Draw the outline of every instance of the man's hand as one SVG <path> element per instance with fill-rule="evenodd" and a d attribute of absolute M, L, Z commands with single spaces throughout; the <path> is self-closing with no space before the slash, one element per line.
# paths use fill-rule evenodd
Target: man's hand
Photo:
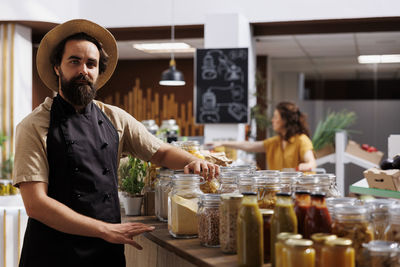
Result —
<path fill-rule="evenodd" d="M 192 161 L 184 167 L 184 173 L 189 174 L 187 173 L 192 173 L 199 174 L 205 178 L 206 179 L 210 180 L 215 177 L 219 175 L 219 166 L 204 160 L 198 159 L 199 160 L 194 160 Z"/>
<path fill-rule="evenodd" d="M 114 224 L 106 224 L 102 238 L 107 241 L 111 243 L 120 244 L 128 244 L 133 246 L 142 251 L 142 247 L 132 239 L 133 237 L 141 234 L 145 232 L 149 232 L 154 230 L 154 227 L 145 224 L 129 222 L 130 223 Z"/>

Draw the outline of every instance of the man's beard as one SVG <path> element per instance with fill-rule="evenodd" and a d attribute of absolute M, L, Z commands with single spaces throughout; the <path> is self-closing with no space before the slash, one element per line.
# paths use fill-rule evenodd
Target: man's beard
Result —
<path fill-rule="evenodd" d="M 66 80 L 62 72 L 60 71 L 61 86 L 61 90 L 64 96 L 68 102 L 75 106 L 85 107 L 88 104 L 96 97 L 96 89 L 92 81 L 88 78 L 81 74 L 68 80 Z M 85 83 L 81 83 L 83 80 Z"/>

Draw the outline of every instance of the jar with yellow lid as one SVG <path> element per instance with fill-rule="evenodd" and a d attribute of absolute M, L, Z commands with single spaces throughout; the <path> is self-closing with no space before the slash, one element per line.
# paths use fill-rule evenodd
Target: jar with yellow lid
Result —
<path fill-rule="evenodd" d="M 324 267 L 324 265 L 322 259 L 322 249 L 325 245 L 325 242 L 329 240 L 332 240 L 337 238 L 337 236 L 335 235 L 324 233 L 316 233 L 311 236 L 312 241 L 314 242 L 313 246 L 316 252 L 316 256 L 315 265 L 317 267 Z"/>
<path fill-rule="evenodd" d="M 305 239 L 289 239 L 285 241 L 285 247 L 282 252 L 282 256 L 284 259 L 282 267 L 315 267 L 315 251 L 313 247 L 313 241 Z"/>
<path fill-rule="evenodd" d="M 281 232 L 283 233 L 279 233 L 276 239 L 277 239 L 277 242 L 275 244 L 275 267 L 281 267 L 285 264 L 287 265 L 286 258 L 283 258 L 283 251 L 285 247 L 285 241 L 289 239 L 302 239 L 302 235 L 300 234 L 285 232 Z"/>
<path fill-rule="evenodd" d="M 352 240 L 345 238 L 335 238 L 328 240 L 326 240 L 321 252 L 321 258 L 324 267 L 355 267 L 355 251 L 352 245 Z"/>
<path fill-rule="evenodd" d="M 238 194 L 221 194 L 220 197 L 221 201 L 219 210 L 220 214 L 220 220 L 219 235 L 220 247 L 223 253 L 231 254 L 235 254 L 237 250 L 237 221 L 239 209 L 243 196 L 244 195 Z"/>

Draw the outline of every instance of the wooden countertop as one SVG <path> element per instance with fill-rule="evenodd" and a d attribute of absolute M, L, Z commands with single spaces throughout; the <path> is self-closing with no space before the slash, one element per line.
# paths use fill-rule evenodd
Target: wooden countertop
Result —
<path fill-rule="evenodd" d="M 161 222 L 154 216 L 140 216 L 136 217 L 130 216 L 124 216 L 122 219 L 123 222 L 139 222 L 155 226 L 154 232 L 144 233 L 143 236 L 160 246 L 174 253 L 184 259 L 197 266 L 230 266 L 228 267 L 237 266 L 237 255 L 231 255 L 225 254 L 218 248 L 209 248 L 202 246 L 197 238 L 191 239 L 174 239 L 169 233 L 167 227 L 167 223 Z M 271 264 L 265 264 L 263 266 L 267 267 Z"/>

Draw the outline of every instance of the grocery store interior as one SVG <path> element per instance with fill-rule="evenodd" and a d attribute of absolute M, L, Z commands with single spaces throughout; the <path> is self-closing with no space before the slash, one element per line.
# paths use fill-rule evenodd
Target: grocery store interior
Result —
<path fill-rule="evenodd" d="M 363 173 L 370 168 L 380 168 L 382 161 L 400 153 L 400 31 L 399 1 L 386 0 L 384 5 L 375 1 L 299 1 L 287 0 L 276 2 L 258 0 L 252 1 L 210 1 L 159 0 L 143 1 L 125 0 L 109 1 L 101 0 L 71 1 L 29 0 L 20 1 L 4 0 L 0 2 L 0 118 L 2 179 L 11 179 L 12 165 L 7 170 L 15 150 L 15 130 L 18 123 L 47 98 L 55 95 L 41 80 L 36 69 L 36 55 L 40 42 L 47 32 L 63 22 L 73 19 L 88 19 L 106 28 L 116 37 L 118 51 L 118 64 L 112 77 L 97 93 L 97 100 L 120 107 L 142 122 L 152 120 L 160 130 L 164 121 L 173 119 L 179 130 L 177 141 L 197 140 L 201 150 L 206 148 L 201 145 L 215 141 L 261 141 L 274 135 L 271 123 L 275 106 L 282 101 L 293 101 L 306 115 L 312 138 L 318 126 L 332 114 L 343 115 L 343 120 L 351 118 L 351 123 L 338 129 L 330 143 L 316 152 L 317 172 L 332 173 L 336 176 L 337 189 L 341 197 L 366 195 L 386 199 L 400 198 L 399 172 L 389 175 L 392 190 L 370 191 L 366 179 L 362 186 L 356 183 L 367 177 Z M 234 124 L 232 120 L 205 122 L 199 117 L 200 59 L 201 52 L 238 48 L 247 53 L 245 85 L 247 92 L 244 115 Z M 190 248 L 197 249 L 198 239 L 173 239 L 167 233 L 152 237 L 142 235 L 136 238 L 145 246 L 142 254 L 131 248 L 126 248 L 127 266 L 230 266 L 237 256 L 201 249 L 191 254 Z M 18 195 L 7 199 L 0 195 L 0 215 L 4 209 L 4 220 L 0 220 L 0 241 L 0 266 L 18 266 L 27 217 L 23 210 L 22 198 Z M 266 170 L 265 156 L 241 151 L 231 151 L 225 148 L 226 155 L 234 157 L 230 162 L 239 166 L 252 165 Z M 176 62 L 176 68 L 184 74 L 185 86 L 164 86 L 159 84 L 161 73 L 168 69 L 172 55 Z M 184 43 L 185 48 L 150 50 L 146 45 L 175 42 Z M 142 204 L 141 215 L 154 215 L 154 202 Z M 358 246 L 355 251 L 356 266 L 361 266 Z M 153 224 L 149 217 L 132 217 L 134 221 L 144 218 Z M 180 240 L 188 242 L 182 247 L 178 244 Z M 306 242 L 292 246 L 307 246 Z M 153 205 L 152 214 L 147 205 Z M 157 249 L 165 251 L 156 255 Z M 202 260 L 201 253 L 208 256 Z M 169 256 L 167 263 L 161 261 Z M 365 146 L 377 148 L 368 150 Z M 393 261 L 392 266 L 400 266 Z M 330 147 L 328 152 L 321 150 Z"/>

